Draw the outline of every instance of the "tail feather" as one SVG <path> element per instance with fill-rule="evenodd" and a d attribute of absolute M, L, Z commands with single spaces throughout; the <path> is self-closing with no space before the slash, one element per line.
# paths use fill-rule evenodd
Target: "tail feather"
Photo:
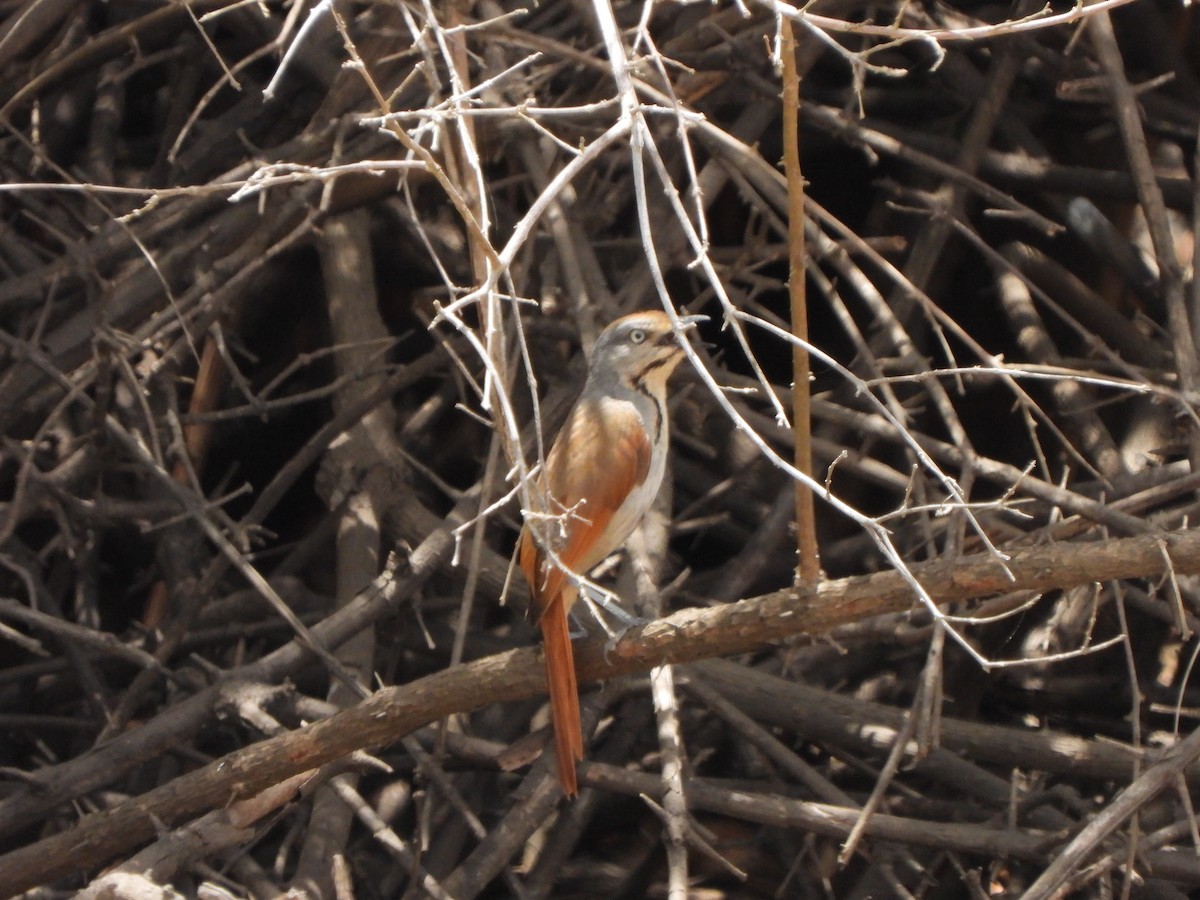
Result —
<path fill-rule="evenodd" d="M 566 607 L 560 594 L 545 607 L 540 621 L 543 637 L 548 690 L 560 781 L 566 796 L 575 796 L 578 792 L 575 761 L 583 758 L 583 745 L 579 701 L 572 647 L 569 634 Z"/>

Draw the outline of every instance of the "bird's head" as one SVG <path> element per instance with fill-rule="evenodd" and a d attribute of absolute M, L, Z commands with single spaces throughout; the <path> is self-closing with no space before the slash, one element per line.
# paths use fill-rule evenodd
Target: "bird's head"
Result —
<path fill-rule="evenodd" d="M 616 320 L 606 327 L 597 340 L 592 355 L 591 368 L 592 374 L 607 377 L 614 375 L 631 386 L 640 384 L 652 389 L 664 384 L 683 357 L 684 352 L 680 343 L 683 334 L 692 329 L 701 321 L 707 320 L 706 316 L 679 316 L 680 327 L 675 329 L 666 313 L 656 310 L 648 310 L 627 315 Z"/>

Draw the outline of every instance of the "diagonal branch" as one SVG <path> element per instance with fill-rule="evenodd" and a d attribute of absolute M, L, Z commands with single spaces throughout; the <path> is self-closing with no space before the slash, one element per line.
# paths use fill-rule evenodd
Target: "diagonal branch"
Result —
<path fill-rule="evenodd" d="M 813 589 L 792 588 L 718 607 L 688 609 L 631 631 L 609 652 L 599 640 L 583 645 L 576 657 L 580 680 L 588 681 L 643 672 L 658 664 L 686 662 L 755 650 L 796 634 L 821 634 L 839 625 L 912 607 L 914 599 L 908 578 L 914 576 L 928 594 L 943 605 L 1010 591 L 1061 589 L 1097 581 L 1200 573 L 1200 532 L 1187 531 L 1094 543 L 1044 546 L 1014 553 L 1004 566 L 989 553 L 913 567 L 908 575 L 886 572 L 832 581 Z M 544 691 L 544 672 L 536 650 L 522 648 L 450 668 L 405 685 L 384 689 L 351 709 L 304 728 L 239 750 L 109 810 L 87 816 L 73 829 L 0 856 L 0 897 L 98 865 L 153 839 L 160 827 L 174 825 L 357 750 L 390 744 L 422 726 L 450 714 L 538 695 Z"/>

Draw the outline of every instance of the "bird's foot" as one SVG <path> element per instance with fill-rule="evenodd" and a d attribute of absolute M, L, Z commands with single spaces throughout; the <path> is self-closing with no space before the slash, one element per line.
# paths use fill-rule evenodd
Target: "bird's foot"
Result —
<path fill-rule="evenodd" d="M 616 647 L 629 631 L 635 628 L 645 624 L 650 620 L 635 617 L 635 621 L 618 627 L 615 631 L 609 632 L 609 637 L 604 646 L 604 656 L 606 663 Z"/>
<path fill-rule="evenodd" d="M 615 644 L 626 631 L 633 627 L 645 624 L 647 620 L 627 612 L 621 605 L 616 595 L 595 585 L 584 584 L 580 594 L 594 618 L 600 625 L 608 636 L 610 644 Z M 616 622 L 616 628 L 611 624 L 607 617 L 611 617 Z"/>

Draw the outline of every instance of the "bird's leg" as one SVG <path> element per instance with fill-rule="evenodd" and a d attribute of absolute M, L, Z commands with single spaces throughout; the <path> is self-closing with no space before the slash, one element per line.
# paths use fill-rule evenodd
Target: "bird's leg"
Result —
<path fill-rule="evenodd" d="M 617 595 L 591 582 L 585 581 L 580 583 L 580 596 L 595 620 L 599 623 L 608 637 L 605 647 L 606 658 L 626 632 L 634 627 L 646 624 L 649 620 L 629 613 L 621 606 Z M 617 623 L 615 629 L 608 621 L 605 614 L 612 617 Z"/>
<path fill-rule="evenodd" d="M 591 585 L 583 585 L 580 592 L 580 596 L 594 620 L 601 626 L 611 640 L 614 636 L 614 631 L 603 614 L 603 610 L 611 611 L 620 607 L 608 592 L 600 593 L 593 591 Z"/>
<path fill-rule="evenodd" d="M 576 610 L 572 609 L 568 614 L 569 636 L 572 641 L 588 637 L 588 631 Z"/>

